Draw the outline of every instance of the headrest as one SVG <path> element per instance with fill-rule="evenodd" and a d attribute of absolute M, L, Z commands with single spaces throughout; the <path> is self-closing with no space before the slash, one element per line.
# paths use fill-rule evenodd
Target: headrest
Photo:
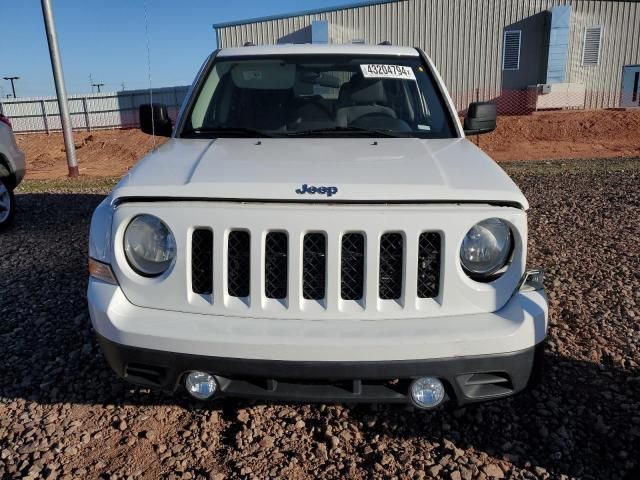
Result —
<path fill-rule="evenodd" d="M 344 105 L 352 103 L 351 100 L 350 95 L 354 81 L 354 76 L 348 82 L 343 83 L 339 90 L 338 101 L 339 105 Z"/>
<path fill-rule="evenodd" d="M 383 103 L 385 99 L 385 91 L 381 80 L 377 79 L 361 79 L 356 82 L 350 87 L 351 101 L 356 104 L 365 105 Z"/>

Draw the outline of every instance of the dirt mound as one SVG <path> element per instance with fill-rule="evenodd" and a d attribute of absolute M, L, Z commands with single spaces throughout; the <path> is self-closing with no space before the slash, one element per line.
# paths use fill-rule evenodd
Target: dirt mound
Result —
<path fill-rule="evenodd" d="M 635 157 L 640 156 L 640 110 L 632 111 L 605 111 L 557 112 L 541 113 L 525 116 L 503 116 L 499 118 L 497 131 L 479 138 L 480 146 L 497 161 L 590 158 Z"/>
<path fill-rule="evenodd" d="M 122 176 L 141 158 L 153 147 L 154 140 L 149 136 L 136 129 L 125 130 L 105 130 L 90 132 L 74 132 L 74 138 L 78 162 L 81 175 L 97 177 L 114 176 Z M 46 179 L 63 178 L 68 174 L 63 138 L 61 132 L 52 134 L 32 134 L 16 136 L 19 147 L 25 152 L 27 159 L 27 171 L 28 179 Z M 156 137 L 155 144 L 163 143 L 167 139 Z"/>
<path fill-rule="evenodd" d="M 479 138 L 480 146 L 497 161 L 526 160 L 541 160 L 587 158 L 640 157 L 640 111 L 626 111 L 553 112 L 522 116 L 503 116 L 499 118 L 497 131 Z M 78 132 L 74 134 L 80 171 L 81 175 L 97 177 L 112 177 L 124 175 L 153 145 L 153 138 L 136 129 L 123 130 L 109 130 L 90 132 Z M 27 154 L 28 179 L 53 179 L 66 177 L 67 170 L 63 139 L 61 133 L 51 134 L 33 134 L 17 136 L 19 145 Z M 165 138 L 156 138 L 156 144 L 164 142 Z"/>

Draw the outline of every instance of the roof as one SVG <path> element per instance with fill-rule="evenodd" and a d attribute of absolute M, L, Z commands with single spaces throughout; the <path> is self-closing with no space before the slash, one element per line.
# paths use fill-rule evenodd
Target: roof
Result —
<path fill-rule="evenodd" d="M 251 56 L 255 55 L 304 54 L 341 54 L 364 55 L 371 54 L 399 56 L 410 56 L 414 57 L 420 55 L 415 48 L 402 46 L 384 45 L 384 46 L 360 44 L 286 44 L 284 45 L 277 45 L 255 46 L 224 48 L 219 51 L 217 57 Z"/>
<path fill-rule="evenodd" d="M 369 6 L 396 2 L 397 0 L 370 0 L 366 1 L 361 1 L 351 4 L 323 8 L 298 11 L 286 14 L 259 17 L 236 21 L 224 22 L 213 24 L 213 28 L 216 29 L 247 24 L 287 18 L 306 15 L 311 15 L 329 12 Z"/>

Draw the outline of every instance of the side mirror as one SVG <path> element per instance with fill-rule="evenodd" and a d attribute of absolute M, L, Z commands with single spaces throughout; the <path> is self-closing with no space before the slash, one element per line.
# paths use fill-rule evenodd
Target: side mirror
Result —
<path fill-rule="evenodd" d="M 168 115 L 167 107 L 162 104 L 143 104 L 139 106 L 140 129 L 145 133 L 150 134 L 154 134 L 157 136 L 170 137 L 172 133 L 172 122 Z"/>
<path fill-rule="evenodd" d="M 491 102 L 474 102 L 469 105 L 466 116 L 464 120 L 464 130 L 466 135 L 474 135 L 488 133 L 496 129 L 496 121 L 497 115 L 496 104 Z"/>

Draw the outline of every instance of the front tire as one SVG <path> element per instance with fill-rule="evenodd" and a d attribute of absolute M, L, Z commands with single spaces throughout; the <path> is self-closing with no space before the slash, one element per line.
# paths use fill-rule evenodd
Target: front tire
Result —
<path fill-rule="evenodd" d="M 4 179 L 0 179 L 0 233 L 12 225 L 15 215 L 16 207 L 14 194 L 12 190 Z"/>

